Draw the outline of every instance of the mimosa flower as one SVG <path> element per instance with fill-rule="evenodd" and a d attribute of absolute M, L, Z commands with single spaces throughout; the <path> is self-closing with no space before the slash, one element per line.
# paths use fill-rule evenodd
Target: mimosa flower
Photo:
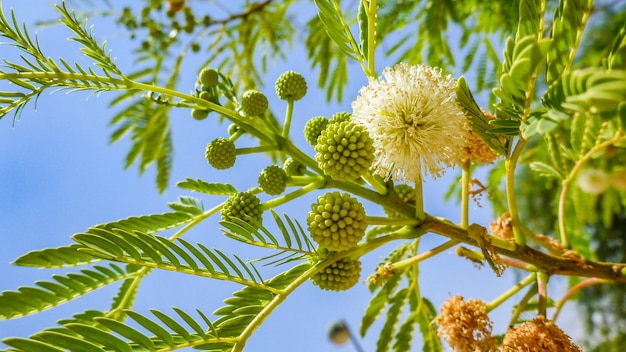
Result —
<path fill-rule="evenodd" d="M 353 112 L 352 121 L 365 127 L 373 139 L 376 152 L 372 170 L 386 179 L 415 182 L 421 180 L 421 174 L 429 174 L 434 178 L 441 176 L 447 167 L 451 167 L 458 163 L 467 144 L 468 128 L 465 117 L 455 98 L 456 81 L 449 75 L 444 77 L 439 69 L 424 65 L 413 66 L 405 63 L 401 63 L 383 70 L 382 77 L 370 81 L 368 86 L 362 88 L 358 97 L 352 104 Z"/>

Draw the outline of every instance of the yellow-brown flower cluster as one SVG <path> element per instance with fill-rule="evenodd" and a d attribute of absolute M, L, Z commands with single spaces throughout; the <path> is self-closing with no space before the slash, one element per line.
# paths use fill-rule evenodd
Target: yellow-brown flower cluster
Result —
<path fill-rule="evenodd" d="M 452 349 L 457 352 L 493 352 L 498 351 L 496 344 L 496 340 L 492 335 L 492 323 L 487 314 L 487 307 L 484 301 L 476 299 L 471 299 L 465 302 L 462 296 L 458 295 L 448 299 L 443 305 L 440 310 L 440 314 L 437 318 L 436 322 L 439 327 L 438 334 L 443 337 Z"/>
<path fill-rule="evenodd" d="M 570 337 L 551 321 L 541 315 L 531 322 L 526 322 L 515 328 L 511 328 L 507 333 L 504 339 L 502 349 L 503 352 L 541 352 L 548 351 L 571 352 L 582 352 L 580 348 L 572 343 Z"/>

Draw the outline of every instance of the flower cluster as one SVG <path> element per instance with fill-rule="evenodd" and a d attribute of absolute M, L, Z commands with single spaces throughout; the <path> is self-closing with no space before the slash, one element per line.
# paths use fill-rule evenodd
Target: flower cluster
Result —
<path fill-rule="evenodd" d="M 374 160 L 374 152 L 373 141 L 368 132 L 361 126 L 349 121 L 329 124 L 321 133 L 317 140 L 315 147 L 316 155 L 316 161 L 325 174 L 330 176 L 338 180 L 356 180 L 368 171 Z"/>
<path fill-rule="evenodd" d="M 572 343 L 570 337 L 551 321 L 541 315 L 530 322 L 526 322 L 515 328 L 510 328 L 504 338 L 502 352 L 539 352 L 548 351 L 571 352 L 582 352 L 580 348 Z"/>
<path fill-rule="evenodd" d="M 462 296 L 458 295 L 446 300 L 440 310 L 440 314 L 437 318 L 436 322 L 439 327 L 438 334 L 443 337 L 454 351 L 461 352 L 476 352 L 474 351 L 488 352 L 497 351 L 496 340 L 492 335 L 492 323 L 487 314 L 487 309 L 486 304 L 483 300 L 471 299 L 465 302 Z"/>
<path fill-rule="evenodd" d="M 232 221 L 232 218 L 237 218 L 243 220 L 252 225 L 255 226 L 254 222 L 261 223 L 263 211 L 260 199 L 253 194 L 248 192 L 240 192 L 228 198 L 224 204 L 221 211 L 222 220 L 227 221 Z"/>
<path fill-rule="evenodd" d="M 396 180 L 413 182 L 421 180 L 422 171 L 435 177 L 442 175 L 445 168 L 456 165 L 460 159 L 466 145 L 468 129 L 465 117 L 454 96 L 456 81 L 449 76 L 443 76 L 440 70 L 426 65 L 411 66 L 404 62 L 383 70 L 383 77 L 370 81 L 368 86 L 361 88 L 359 97 L 352 103 L 353 113 L 351 120 L 365 127 L 372 137 L 376 151 L 376 159 L 373 166 L 376 173 L 387 179 L 392 178 Z"/>
<path fill-rule="evenodd" d="M 324 290 L 343 291 L 353 287 L 359 280 L 361 269 L 361 262 L 357 260 L 345 257 L 325 267 L 320 271 L 311 277 L 311 281 L 317 286 Z"/>
<path fill-rule="evenodd" d="M 330 192 L 322 196 L 318 197 L 318 202 L 312 205 L 307 220 L 309 230 L 313 239 L 321 246 L 331 251 L 337 251 L 346 250 L 352 248 L 364 235 L 367 225 L 365 221 L 365 211 L 363 206 L 357 199 L 350 197 L 348 193 Z"/>

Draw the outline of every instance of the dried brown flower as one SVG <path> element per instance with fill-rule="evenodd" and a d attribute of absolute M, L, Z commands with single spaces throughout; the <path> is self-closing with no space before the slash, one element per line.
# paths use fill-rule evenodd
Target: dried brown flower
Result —
<path fill-rule="evenodd" d="M 512 221 L 509 212 L 505 212 L 499 218 L 495 220 L 490 224 L 490 228 L 494 236 L 502 239 L 509 240 L 514 240 L 514 235 L 512 225 Z"/>
<path fill-rule="evenodd" d="M 379 286 L 383 286 L 383 285 L 390 277 L 396 273 L 395 269 L 393 268 L 392 263 L 388 262 L 383 264 L 382 264 L 377 268 L 375 273 L 371 274 L 368 278 L 368 281 Z"/>
<path fill-rule="evenodd" d="M 445 339 L 451 348 L 456 352 L 497 352 L 496 341 L 492 334 L 492 323 L 487 314 L 487 307 L 484 301 L 476 299 L 471 299 L 465 302 L 462 296 L 458 295 L 446 300 L 440 310 L 440 314 L 435 321 L 439 327 L 438 335 Z"/>
<path fill-rule="evenodd" d="M 482 139 L 479 135 L 470 130 L 467 136 L 466 145 L 461 156 L 462 163 L 466 162 L 467 160 L 478 163 L 487 164 L 493 163 L 498 156 Z M 494 114 L 483 110 L 484 114 L 488 121 L 493 120 L 496 118 Z"/>
<path fill-rule="evenodd" d="M 526 322 L 515 328 L 511 328 L 504 337 L 502 348 L 502 352 L 550 352 L 554 351 L 565 352 L 583 352 L 580 348 L 572 343 L 570 337 L 551 321 L 541 315 L 531 322 Z"/>

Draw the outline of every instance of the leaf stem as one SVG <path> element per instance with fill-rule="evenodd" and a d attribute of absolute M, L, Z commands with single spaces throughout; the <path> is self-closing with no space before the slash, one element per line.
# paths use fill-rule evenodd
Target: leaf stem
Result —
<path fill-rule="evenodd" d="M 287 102 L 287 106 L 285 116 L 285 120 L 283 130 L 281 135 L 284 139 L 289 137 L 290 129 L 292 118 L 293 113 L 294 101 L 293 99 L 289 99 Z"/>
<path fill-rule="evenodd" d="M 368 55 L 367 61 L 368 65 L 368 69 L 366 73 L 369 78 L 376 78 L 375 60 L 376 38 L 376 27 L 378 7 L 377 0 L 370 0 L 369 5 L 367 8 L 368 28 L 368 51 L 367 55 Z"/>
<path fill-rule="evenodd" d="M 391 225 L 412 226 L 416 226 L 421 223 L 419 220 L 410 218 L 394 218 L 378 216 L 366 216 L 365 221 L 368 225 Z"/>
<path fill-rule="evenodd" d="M 577 161 L 568 175 L 562 182 L 561 192 L 559 197 L 558 212 L 559 233 L 561 241 L 561 246 L 566 249 L 572 248 L 567 232 L 566 225 L 566 207 L 567 197 L 571 183 L 574 179 L 578 172 L 582 167 L 594 154 L 603 149 L 616 143 L 622 142 L 626 141 L 626 136 L 623 135 L 620 129 L 613 138 L 597 144 L 594 146 Z"/>
<path fill-rule="evenodd" d="M 469 197 L 470 179 L 470 161 L 468 158 L 462 166 L 462 182 L 461 189 L 462 187 L 461 203 L 461 221 L 460 226 L 463 228 L 469 228 Z"/>
<path fill-rule="evenodd" d="M 388 191 L 385 185 L 381 182 L 374 176 L 368 172 L 366 172 L 362 177 L 369 185 L 373 187 L 376 191 L 382 195 L 387 195 Z"/>
<path fill-rule="evenodd" d="M 547 316 L 547 309 L 548 301 L 549 297 L 548 296 L 547 287 L 549 276 L 545 271 L 539 271 L 537 274 L 538 301 L 538 307 L 537 307 L 539 315 Z"/>
<path fill-rule="evenodd" d="M 425 260 L 443 252 L 453 247 L 459 243 L 459 241 L 453 240 L 449 240 L 444 243 L 436 247 L 422 253 L 392 264 L 391 263 L 391 268 L 398 272 L 403 270 L 403 269 Z"/>
<path fill-rule="evenodd" d="M 578 283 L 570 288 L 560 300 L 556 303 L 555 307 L 556 309 L 552 320 L 555 321 L 558 317 L 564 304 L 575 294 L 582 289 L 592 285 L 598 284 L 611 283 L 608 281 L 603 279 L 593 278 L 588 278 Z"/>
<path fill-rule="evenodd" d="M 523 288 L 536 281 L 537 273 L 533 272 L 514 286 L 487 304 L 487 312 L 489 312 L 496 308 L 501 304 L 507 300 L 518 292 Z"/>
<path fill-rule="evenodd" d="M 515 146 L 511 155 L 505 162 L 506 178 L 505 180 L 507 200 L 515 241 L 519 246 L 526 246 L 526 238 L 524 233 L 521 229 L 521 222 L 519 215 L 515 191 L 515 172 L 518 160 L 522 150 L 527 141 L 520 136 L 518 142 Z"/>
<path fill-rule="evenodd" d="M 268 210 L 289 202 L 310 192 L 320 188 L 324 186 L 327 180 L 323 179 L 318 179 L 313 182 L 299 189 L 268 201 L 262 204 L 262 208 L 265 210 Z"/>

